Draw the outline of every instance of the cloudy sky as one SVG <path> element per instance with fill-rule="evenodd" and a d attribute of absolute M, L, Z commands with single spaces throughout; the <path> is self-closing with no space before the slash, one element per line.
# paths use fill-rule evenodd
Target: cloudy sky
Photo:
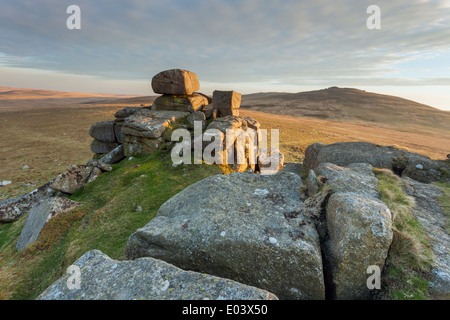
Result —
<path fill-rule="evenodd" d="M 375 92 L 396 95 L 444 109 L 450 110 L 450 0 L 327 0 L 306 1 L 300 0 L 133 0 L 125 1 L 103 0 L 0 0 L 0 86 L 103 93 L 152 94 L 150 83 L 151 77 L 160 71 L 173 68 L 187 69 L 197 73 L 201 83 L 201 91 L 211 93 L 213 89 L 233 89 L 243 93 L 270 91 L 298 92 L 334 86 L 359 88 Z M 81 8 L 81 30 L 70 30 L 66 28 L 67 6 L 75 4 Z M 370 30 L 366 27 L 367 7 L 374 4 L 381 8 L 381 30 Z"/>

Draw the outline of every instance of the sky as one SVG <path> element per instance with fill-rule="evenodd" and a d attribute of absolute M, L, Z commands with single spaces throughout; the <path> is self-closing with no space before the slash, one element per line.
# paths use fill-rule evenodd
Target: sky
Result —
<path fill-rule="evenodd" d="M 293 1 L 289 0 L 133 0 L 125 1 L 103 0 L 0 0 L 0 86 L 82 92 L 152 95 L 151 78 L 160 71 L 175 68 L 190 70 L 198 75 L 202 92 L 209 94 L 214 90 L 235 90 L 242 93 L 265 92 L 300 92 L 336 86 L 351 87 L 378 93 L 394 95 L 424 103 L 440 109 L 450 110 L 450 0 L 372 0 L 368 1 L 340 0 Z M 81 30 L 69 30 L 65 23 L 70 16 L 65 12 L 70 5 L 78 5 L 81 11 Z M 366 12 L 369 5 L 377 5 L 381 10 L 381 29 L 369 30 L 365 22 L 371 15 Z"/>

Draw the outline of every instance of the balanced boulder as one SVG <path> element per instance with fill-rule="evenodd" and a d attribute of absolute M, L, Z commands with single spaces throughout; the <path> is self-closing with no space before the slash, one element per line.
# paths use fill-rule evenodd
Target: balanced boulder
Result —
<path fill-rule="evenodd" d="M 190 95 L 196 91 L 200 90 L 200 84 L 196 74 L 192 72 L 186 70 L 178 69 L 171 69 L 159 73 L 152 78 L 152 88 L 155 93 L 163 94 L 168 95 Z"/>

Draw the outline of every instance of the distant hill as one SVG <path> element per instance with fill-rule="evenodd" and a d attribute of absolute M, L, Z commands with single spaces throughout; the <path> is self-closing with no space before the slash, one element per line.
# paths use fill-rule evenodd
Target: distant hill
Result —
<path fill-rule="evenodd" d="M 242 101 L 241 108 L 281 115 L 302 116 L 346 122 L 367 122 L 407 131 L 415 130 L 426 131 L 431 128 L 450 130 L 450 112 L 441 110 L 409 100 L 397 97 L 363 91 L 359 89 L 331 87 L 331 88 L 313 91 L 296 93 L 260 93 L 244 95 Z"/>
<path fill-rule="evenodd" d="M 0 86 L 0 100 L 10 100 L 33 99 L 37 99 L 70 98 L 84 98 L 88 97 L 101 98 L 122 98 L 135 97 L 136 95 L 110 94 L 88 93 L 71 92 L 59 91 L 48 90 L 32 89 L 21 88 L 3 87 Z"/>

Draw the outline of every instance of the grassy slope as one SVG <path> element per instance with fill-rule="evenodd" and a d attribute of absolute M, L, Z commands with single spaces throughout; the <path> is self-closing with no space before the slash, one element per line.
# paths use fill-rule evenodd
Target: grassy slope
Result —
<path fill-rule="evenodd" d="M 95 181 L 87 185 L 82 191 L 72 195 L 71 199 L 85 204 L 69 213 L 52 219 L 44 228 L 38 240 L 20 253 L 14 248 L 26 219 L 26 216 L 14 223 L 0 226 L 0 299 L 34 299 L 54 281 L 64 273 L 67 267 L 88 250 L 98 249 L 115 259 L 123 259 L 125 246 L 130 235 L 139 228 L 143 226 L 155 216 L 160 206 L 171 197 L 191 184 L 211 175 L 223 173 L 218 166 L 197 165 L 172 167 L 168 157 L 161 159 L 161 153 L 150 156 L 142 156 L 116 164 L 112 172 L 103 174 Z M 135 210 L 139 205 L 143 211 Z"/>
<path fill-rule="evenodd" d="M 392 243 L 383 276 L 384 289 L 383 298 L 388 299 L 397 299 L 401 300 L 410 299 L 425 299 L 429 297 L 428 292 L 428 281 L 430 274 L 433 260 L 431 246 L 427 235 L 423 227 L 414 216 L 412 212 L 414 205 L 414 199 L 405 193 L 403 187 L 403 181 L 389 170 L 385 169 L 375 169 L 375 174 L 379 181 L 377 190 L 381 198 L 389 208 L 393 216 L 393 227 L 394 235 Z"/>

